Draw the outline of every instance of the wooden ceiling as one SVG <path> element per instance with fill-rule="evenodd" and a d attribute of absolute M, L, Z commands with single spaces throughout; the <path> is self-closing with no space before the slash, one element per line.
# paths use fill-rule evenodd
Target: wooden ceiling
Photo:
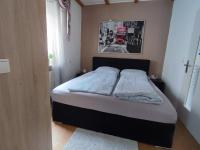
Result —
<path fill-rule="evenodd" d="M 76 0 L 76 1 L 81 7 L 91 5 L 103 4 L 108 5 L 115 3 L 123 3 L 128 2 L 139 3 L 139 1 L 154 1 L 152 0 Z M 158 1 L 160 0 L 156 0 Z"/>

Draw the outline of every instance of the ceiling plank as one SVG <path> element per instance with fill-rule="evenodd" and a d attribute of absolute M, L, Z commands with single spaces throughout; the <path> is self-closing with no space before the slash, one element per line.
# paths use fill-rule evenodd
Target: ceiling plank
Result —
<path fill-rule="evenodd" d="M 138 0 L 134 0 L 134 3 L 138 3 L 140 1 Z"/>
<path fill-rule="evenodd" d="M 82 0 L 76 0 L 77 3 L 82 7 L 84 7 L 84 4 L 80 1 Z"/>
<path fill-rule="evenodd" d="M 106 5 L 110 5 L 110 4 L 109 0 L 104 0 Z"/>

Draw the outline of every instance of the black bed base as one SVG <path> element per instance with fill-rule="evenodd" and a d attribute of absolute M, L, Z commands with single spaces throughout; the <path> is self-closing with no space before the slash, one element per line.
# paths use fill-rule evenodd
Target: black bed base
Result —
<path fill-rule="evenodd" d="M 106 113 L 98 111 L 67 105 L 55 102 L 53 102 L 53 120 L 67 124 L 73 125 L 78 127 L 104 133 L 129 139 L 138 141 L 139 142 L 150 144 L 156 146 L 171 148 L 172 146 L 173 137 L 175 128 L 175 124 L 171 124 L 161 123 L 143 120 L 139 119 L 131 118 L 113 114 Z"/>

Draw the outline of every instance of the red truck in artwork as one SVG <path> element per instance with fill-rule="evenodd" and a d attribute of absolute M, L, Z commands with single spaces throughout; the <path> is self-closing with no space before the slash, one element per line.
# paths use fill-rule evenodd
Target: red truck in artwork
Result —
<path fill-rule="evenodd" d="M 120 26 L 118 28 L 117 26 L 116 40 L 115 44 L 116 43 L 117 44 L 121 44 L 119 45 L 125 44 L 126 28 L 127 27 Z"/>

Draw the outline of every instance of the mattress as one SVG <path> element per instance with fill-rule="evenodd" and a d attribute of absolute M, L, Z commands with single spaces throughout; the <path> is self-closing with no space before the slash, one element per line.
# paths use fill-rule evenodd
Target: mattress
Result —
<path fill-rule="evenodd" d="M 177 115 L 176 111 L 166 96 L 150 81 L 150 82 L 152 86 L 156 91 L 163 99 L 163 102 L 159 105 L 144 103 L 138 102 L 134 102 L 121 100 L 113 96 L 108 96 L 89 93 L 75 92 L 69 92 L 66 87 L 66 83 L 64 83 L 54 89 L 51 94 L 52 100 L 59 103 L 73 106 L 83 108 L 94 110 L 102 112 L 114 114 L 132 118 L 134 118 L 151 121 L 163 123 L 175 124 L 177 120 Z"/>

